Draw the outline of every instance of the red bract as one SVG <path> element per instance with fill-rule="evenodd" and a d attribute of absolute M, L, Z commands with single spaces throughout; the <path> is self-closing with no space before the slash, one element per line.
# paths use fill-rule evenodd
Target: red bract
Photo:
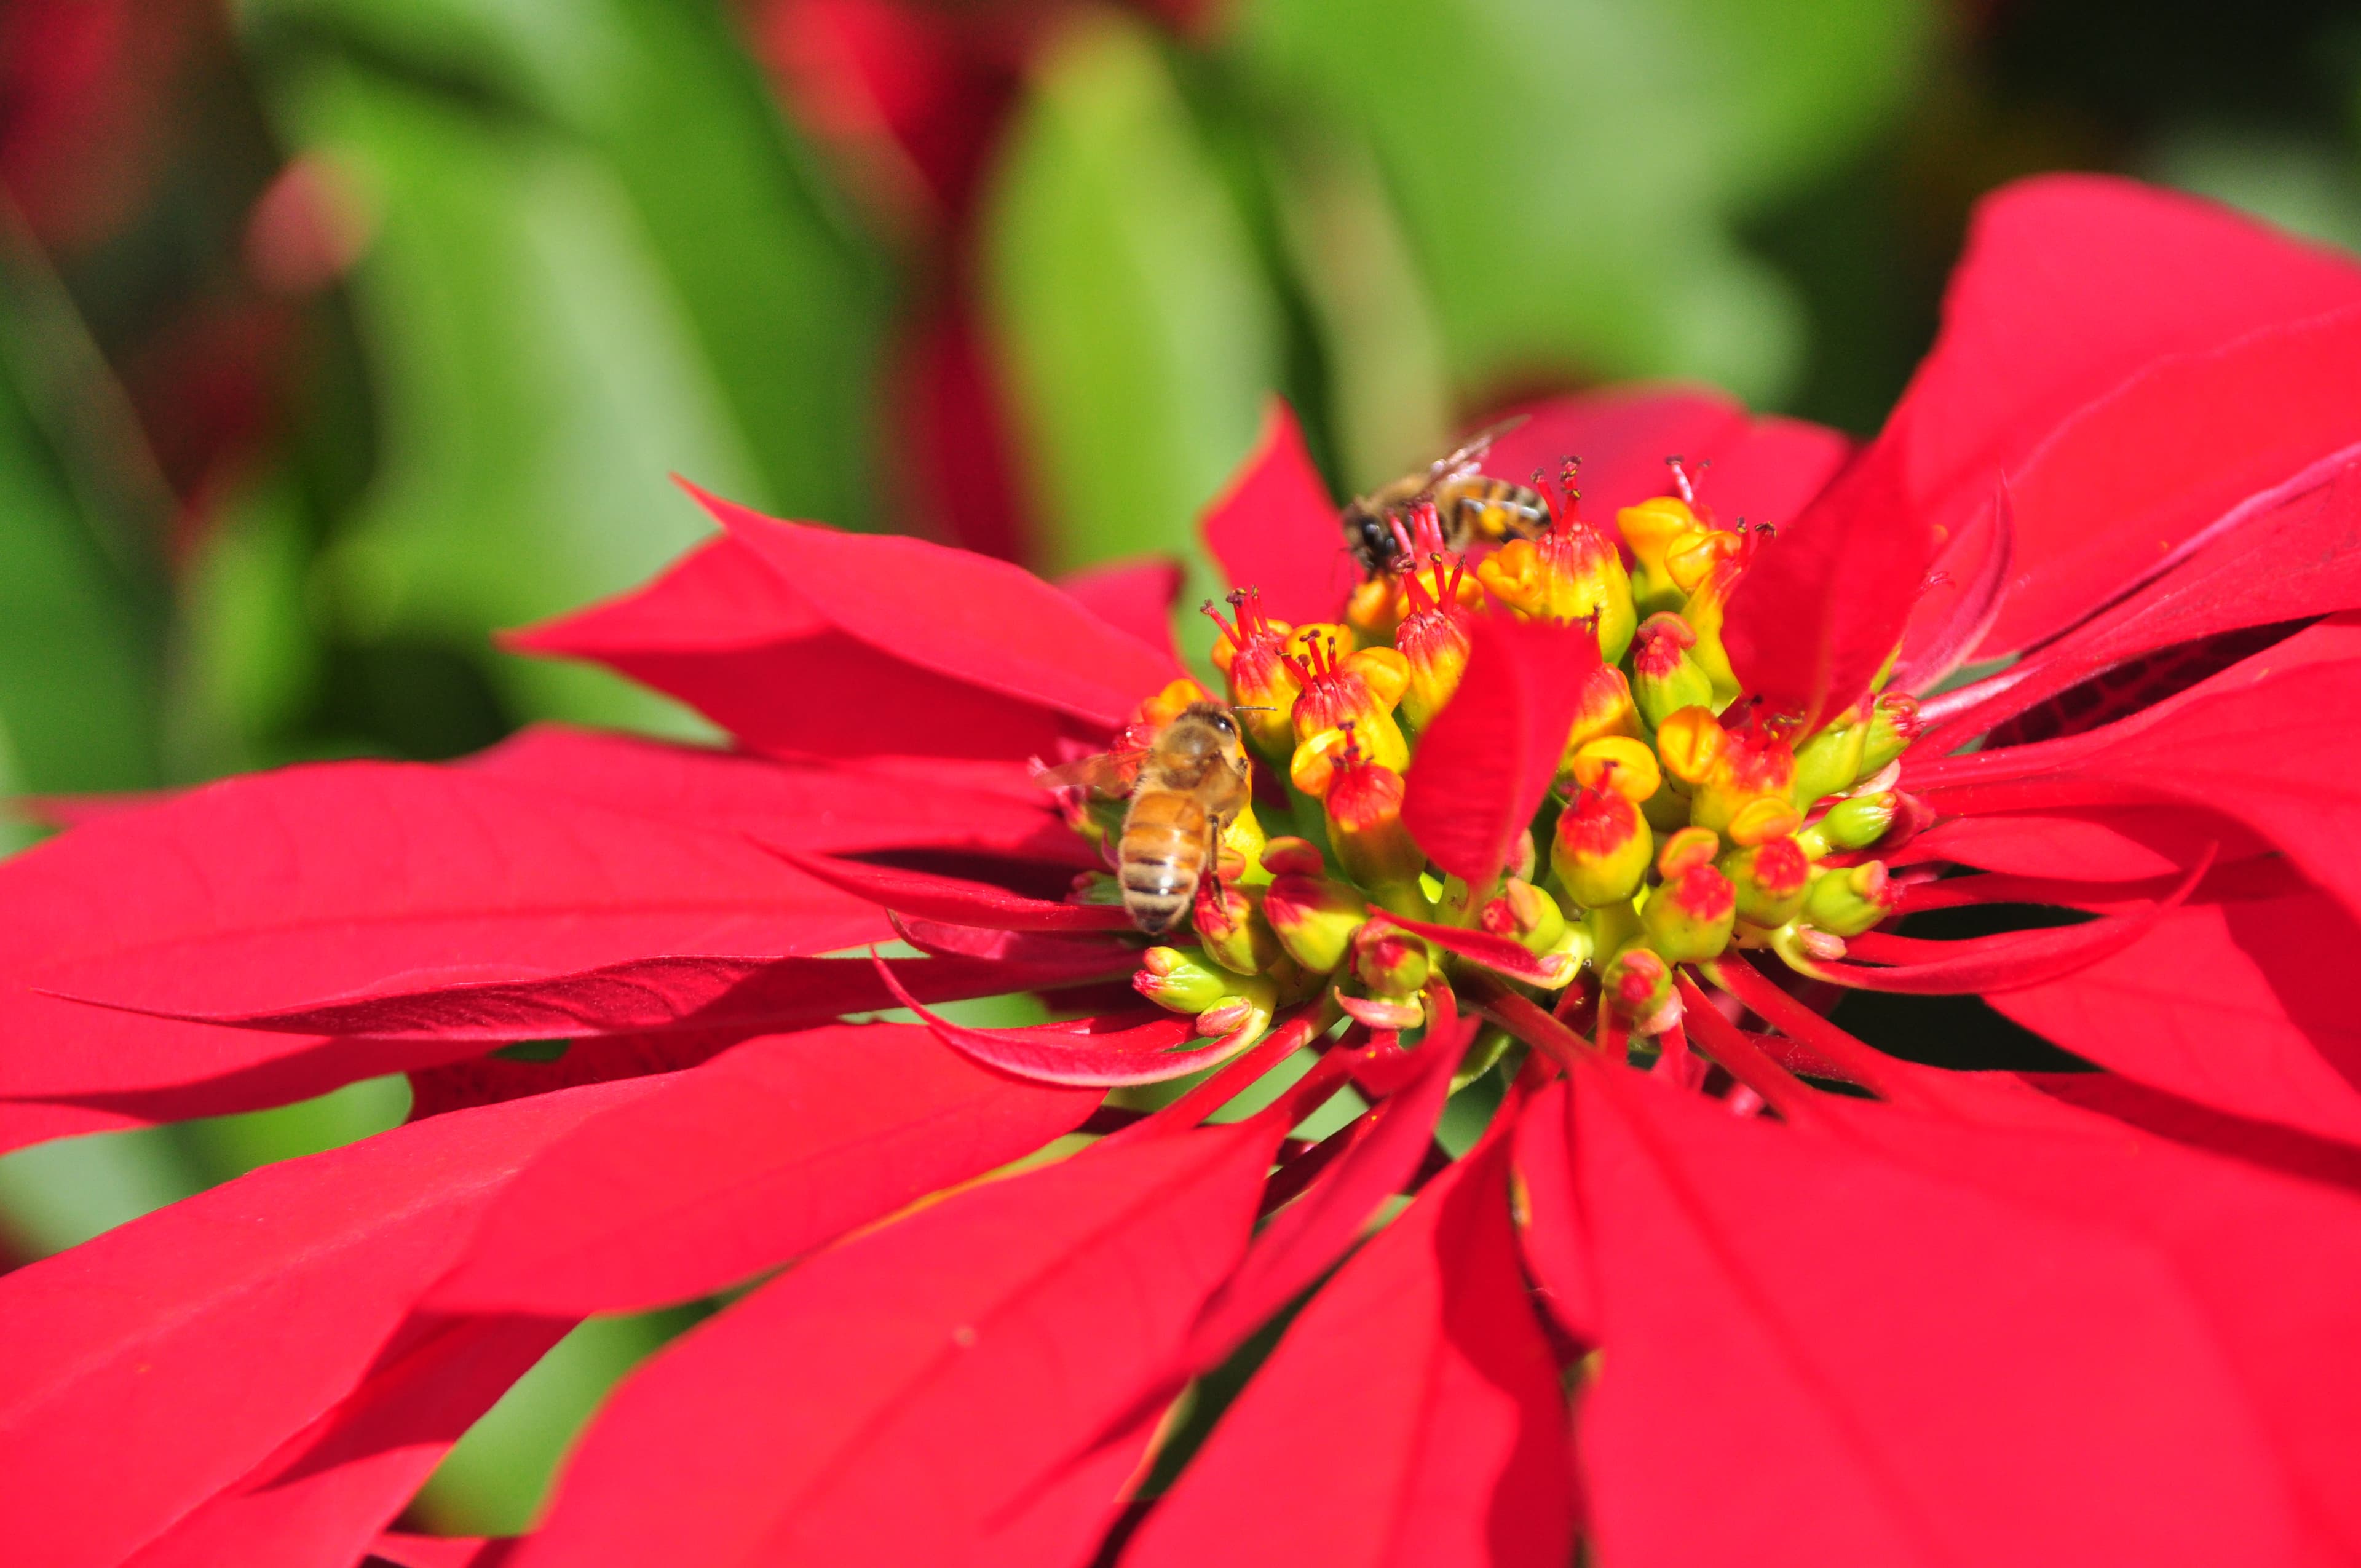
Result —
<path fill-rule="evenodd" d="M 101 813 L 0 869 L 0 1125 L 13 1141 L 278 1102 L 375 1072 L 414 1072 L 417 1125 L 236 1182 L 0 1281 L 0 1537 L 42 1563 L 588 1563 L 1264 1561 L 1561 1563 L 1577 1534 L 1611 1563 L 2342 1562 L 2361 1553 L 2352 1342 L 2361 1328 L 2361 1036 L 2349 1020 L 2361 830 L 2361 411 L 2349 383 L 2361 272 L 2181 198 L 2080 178 L 2018 187 L 1986 206 L 1936 352 L 1867 449 L 1693 391 L 1617 393 L 1533 407 L 1488 459 L 1503 479 L 1582 462 L 1543 521 L 1404 511 L 1412 556 L 1356 585 L 1336 516 L 1283 411 L 1207 525 L 1240 590 L 1223 631 L 1233 711 L 1180 675 L 1165 629 L 1175 576 L 1153 565 L 1053 587 L 980 556 L 714 510 L 730 530 L 641 592 L 518 640 L 634 674 L 728 727 L 729 751 L 544 729 L 445 770 L 361 763 L 298 770 Z M 544 1526 L 511 1548 L 386 1534 L 422 1475 L 546 1342 L 582 1314 L 690 1299 L 778 1270 L 630 1380 L 585 1436 Z M 1876 1050 L 1828 1014 L 1843 989 L 1973 993 L 2102 1069 L 2033 1077 L 1939 1070 Z M 1184 933 L 1148 949 L 1122 900 L 1123 751 L 1171 745 L 1136 815 L 1186 823 L 1187 756 L 1250 775 L 1215 839 L 1148 839 L 1154 864 L 1195 876 Z M 1039 997 L 1044 1022 L 983 1028 L 939 1010 L 1008 992 Z M 1892 921 L 1966 909 L 1995 922 L 1949 941 Z M 1103 1088 L 1202 1073 L 1158 1111 Z M 1287 1135 L 1349 1085 L 1360 1099 L 1323 1137 Z M 1945 690 L 1950 665 L 2005 652 L 2015 662 Z M 487 1054 L 555 1037 L 555 1061 Z M 917 1023 L 848 1021 L 900 1002 Z"/>

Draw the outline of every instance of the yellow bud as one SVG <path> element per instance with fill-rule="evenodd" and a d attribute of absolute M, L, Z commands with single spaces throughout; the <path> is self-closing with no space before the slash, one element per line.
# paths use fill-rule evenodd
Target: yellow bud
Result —
<path fill-rule="evenodd" d="M 1758 845 L 1793 835 L 1804 821 L 1803 813 L 1787 798 L 1765 795 L 1750 800 L 1736 812 L 1726 828 L 1731 841 L 1741 846 Z"/>
<path fill-rule="evenodd" d="M 1696 785 L 1708 778 L 1724 748 L 1725 733 L 1717 717 L 1707 707 L 1696 706 L 1679 709 L 1668 717 L 1657 734 L 1657 750 L 1664 770 L 1684 782 Z"/>
<path fill-rule="evenodd" d="M 1628 736 L 1606 736 L 1588 740 L 1576 751 L 1573 762 L 1573 773 L 1579 785 L 1595 789 L 1609 789 L 1636 803 L 1643 802 L 1654 795 L 1663 783 L 1656 757 L 1644 742 Z"/>
<path fill-rule="evenodd" d="M 1391 647 L 1372 647 L 1356 651 L 1345 660 L 1345 667 L 1359 674 L 1376 698 L 1389 710 L 1400 703 L 1411 682 L 1409 663 L 1402 654 Z"/>

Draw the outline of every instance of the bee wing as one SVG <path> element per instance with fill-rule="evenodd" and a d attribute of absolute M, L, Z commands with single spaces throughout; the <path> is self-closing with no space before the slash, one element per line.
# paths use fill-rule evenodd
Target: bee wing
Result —
<path fill-rule="evenodd" d="M 1429 485 L 1472 472 L 1480 464 L 1494 442 L 1524 423 L 1529 416 L 1519 414 L 1499 422 L 1477 432 L 1457 449 L 1436 463 L 1430 471 Z"/>
<path fill-rule="evenodd" d="M 1093 754 L 1057 767 L 1039 769 L 1033 777 L 1044 789 L 1076 788 L 1104 798 L 1119 798 L 1129 794 L 1147 752 L 1143 750 L 1126 750 Z"/>

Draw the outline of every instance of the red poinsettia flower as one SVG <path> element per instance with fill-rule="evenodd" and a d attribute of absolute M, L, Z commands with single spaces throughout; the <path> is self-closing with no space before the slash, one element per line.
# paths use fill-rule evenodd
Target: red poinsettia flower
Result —
<path fill-rule="evenodd" d="M 2103 181 L 2017 187 L 1984 209 L 1936 352 L 1868 448 L 1683 390 L 1543 404 L 1487 457 L 1503 480 L 1580 455 L 1571 484 L 1442 486 L 1363 582 L 1283 415 L 1207 529 L 1240 589 L 1217 652 L 1231 699 L 1199 707 L 1167 638 L 1171 571 L 1142 566 L 1053 586 L 985 557 L 765 519 L 709 500 L 726 532 L 644 591 L 523 638 L 670 691 L 729 729 L 731 751 L 542 729 L 451 769 L 368 763 L 290 770 L 85 821 L 2 869 L 8 1141 L 271 1102 L 400 1067 L 419 1088 L 411 1126 L 242 1179 L 0 1280 L 0 1536 L 45 1563 L 1565 1563 L 1578 1534 L 1608 1563 L 2341 1562 L 2361 1552 L 2361 1490 L 2348 1460 L 2361 1389 L 2361 1130 L 2336 968 L 2361 904 L 2357 514 L 2361 271 L 2182 200 Z M 780 1269 L 638 1371 L 590 1426 L 537 1533 L 485 1547 L 380 1534 L 456 1435 L 580 1317 L 700 1297 Z M 1840 988 L 1974 992 L 2106 1070 L 2035 1078 L 1922 1068 L 1864 1046 L 1825 1016 Z M 1185 923 L 1148 939 L 1123 904 L 1122 801 L 1036 780 L 1105 778 L 1126 742 L 1150 749 L 1143 790 L 1191 789 L 1215 817 Z M 1897 914 L 1968 905 L 2046 905 L 2088 918 L 1946 943 L 1892 933 Z M 1036 992 L 1065 1022 L 983 1030 L 928 1012 L 953 998 Z M 1158 1110 L 1103 1090 L 1215 1069 Z M 1250 801 L 1189 760 L 1247 763 Z M 1350 1091 L 1340 1129 L 1289 1136 Z M 554 1062 L 487 1053 L 565 1039 Z M 848 1021 L 900 1002 L 921 1024 Z"/>

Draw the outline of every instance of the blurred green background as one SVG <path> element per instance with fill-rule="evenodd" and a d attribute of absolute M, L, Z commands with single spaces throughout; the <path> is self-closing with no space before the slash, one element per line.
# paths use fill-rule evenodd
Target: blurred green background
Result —
<path fill-rule="evenodd" d="M 2318 1 L 2226 7 L 2194 0 L 1144 0 L 1131 7 L 974 0 L 0 0 L 0 795 L 148 790 L 307 757 L 456 755 L 540 717 L 696 733 L 692 718 L 599 674 L 499 654 L 487 634 L 631 586 L 705 532 L 672 471 L 772 512 L 939 537 L 1054 570 L 1187 543 L 1196 511 L 1248 447 L 1268 390 L 1290 398 L 1340 492 L 1392 477 L 1507 398 L 1629 378 L 1699 378 L 1769 408 L 1870 432 L 1932 335 L 1939 285 L 1979 193 L 2047 168 L 2115 169 L 2206 192 L 2332 243 L 2361 247 L 2361 9 Z M 261 1162 L 334 1145 L 401 1120 L 408 1089 L 387 1080 L 259 1115 L 63 1143 L 0 1159 L 0 1261 L 27 1261 Z M 442 1472 L 412 1522 L 454 1530 L 522 1529 L 569 1435 L 616 1374 L 686 1320 L 678 1314 L 588 1324 L 512 1394 Z M 34 834 L 0 822 L 0 851 Z"/>

